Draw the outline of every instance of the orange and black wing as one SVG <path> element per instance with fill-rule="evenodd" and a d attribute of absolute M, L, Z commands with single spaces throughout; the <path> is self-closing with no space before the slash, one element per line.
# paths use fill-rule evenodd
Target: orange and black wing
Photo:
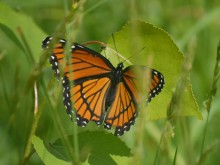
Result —
<path fill-rule="evenodd" d="M 148 88 L 146 91 L 148 95 L 147 102 L 151 101 L 154 96 L 160 92 L 164 85 L 164 79 L 162 74 L 155 70 L 142 66 L 130 66 L 122 70 L 124 64 L 120 63 L 116 69 L 108 60 L 98 53 L 90 49 L 78 44 L 73 44 L 71 48 L 71 55 L 67 60 L 64 54 L 65 40 L 60 40 L 55 46 L 52 52 L 49 60 L 55 73 L 58 77 L 62 77 L 62 81 L 64 89 L 63 93 L 65 106 L 68 114 L 72 117 L 72 107 L 74 107 L 76 114 L 76 121 L 79 126 L 85 126 L 90 121 L 95 121 L 97 125 L 101 124 L 104 119 L 104 127 L 110 130 L 112 126 L 116 127 L 115 134 L 118 135 L 123 135 L 125 131 L 129 131 L 130 126 L 134 124 L 137 113 L 138 104 L 140 103 L 140 93 L 143 88 L 140 88 L 142 80 L 145 80 L 146 78 L 142 79 L 141 76 L 146 75 L 148 82 L 146 85 Z M 46 48 L 53 38 L 47 37 L 43 42 L 43 47 Z M 63 75 L 59 66 L 63 66 Z M 108 108 L 106 116 L 105 113 Z"/>
<path fill-rule="evenodd" d="M 115 68 L 113 66 L 108 60 L 98 53 L 90 49 L 78 44 L 73 44 L 71 47 L 71 55 L 68 60 L 65 60 L 64 54 L 65 40 L 60 39 L 53 50 L 49 60 L 55 73 L 58 77 L 62 76 L 62 81 L 64 89 L 63 93 L 64 99 L 64 104 L 66 108 L 68 114 L 72 117 L 72 106 L 74 107 L 76 114 L 76 121 L 79 126 L 85 126 L 90 121 L 95 121 L 98 126 L 102 123 L 104 117 L 104 113 L 106 109 L 105 104 L 106 97 L 111 83 L 109 76 L 110 72 Z M 43 46 L 44 48 L 48 46 L 52 39 L 52 37 L 47 37 L 43 42 Z M 64 65 L 63 76 L 59 74 L 61 74 L 61 65 Z"/>
<path fill-rule="evenodd" d="M 158 71 L 154 69 L 149 68 L 145 66 L 144 66 L 132 65 L 134 66 L 130 66 L 124 69 L 123 73 L 124 82 L 131 91 L 131 92 L 138 101 L 140 99 L 138 93 L 145 89 L 147 93 L 147 97 L 148 96 L 146 100 L 148 102 L 150 102 L 152 98 L 153 98 L 158 94 L 160 93 L 163 88 L 165 83 L 163 74 Z"/>
<path fill-rule="evenodd" d="M 125 68 L 123 72 L 123 76 L 122 80 L 117 86 L 115 97 L 114 101 L 113 102 L 110 107 L 105 119 L 105 126 L 103 126 L 107 129 L 111 129 L 112 126 L 116 127 L 115 134 L 116 135 L 123 135 L 125 131 L 128 131 L 135 121 L 135 119 L 138 113 L 137 112 L 138 105 L 140 102 L 140 97 L 141 90 L 140 86 L 142 79 L 145 76 L 150 78 L 147 78 L 149 83 L 146 83 L 146 86 L 149 86 L 147 92 L 148 95 L 147 102 L 150 102 L 153 97 L 160 92 L 164 85 L 164 80 L 163 75 L 159 72 L 155 70 L 142 66 L 130 66 L 126 68 Z M 138 76 L 140 73 L 141 77 Z"/>
<path fill-rule="evenodd" d="M 115 98 L 109 109 L 104 122 L 104 127 L 107 129 L 111 129 L 112 126 L 116 127 L 115 131 L 115 135 L 119 135 L 120 136 L 124 134 L 124 132 L 129 130 L 131 125 L 133 125 L 134 124 L 137 113 L 137 108 L 136 110 L 137 104 L 137 103 L 135 99 L 128 88 L 127 87 L 123 82 L 119 82 L 116 89 Z"/>

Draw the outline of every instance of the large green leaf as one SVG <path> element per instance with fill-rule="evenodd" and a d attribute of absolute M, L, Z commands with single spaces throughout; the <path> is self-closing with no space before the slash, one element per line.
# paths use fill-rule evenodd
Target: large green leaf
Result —
<path fill-rule="evenodd" d="M 161 93 L 149 103 L 148 108 L 147 119 L 151 120 L 153 119 L 166 118 L 167 114 L 167 109 L 171 100 L 172 92 L 176 85 L 177 81 L 180 76 L 181 72 L 181 68 L 184 57 L 167 32 L 148 23 L 143 22 L 139 21 L 132 21 L 126 25 L 118 32 L 114 34 L 115 45 L 112 39 L 109 40 L 108 45 L 114 49 L 117 48 L 118 55 L 110 49 L 105 50 L 105 54 L 110 60 L 116 66 L 119 61 L 124 61 L 124 59 L 129 59 L 123 64 L 128 65 L 127 61 L 129 60 L 132 64 L 139 65 L 143 65 L 148 66 L 155 69 L 159 71 L 164 75 L 165 79 L 165 86 Z M 183 93 L 182 102 L 184 106 L 182 111 L 181 116 L 195 116 L 200 119 L 202 119 L 202 116 L 199 110 L 191 88 L 191 84 L 189 80 L 186 88 Z M 118 60 L 118 56 L 122 55 L 125 58 Z"/>
<path fill-rule="evenodd" d="M 80 159 L 83 163 L 86 159 L 92 165 L 99 165 L 105 164 L 114 165 L 117 163 L 112 159 L 111 155 L 124 156 L 129 157 L 131 156 L 131 152 L 130 150 L 121 139 L 120 139 L 112 134 L 102 131 L 86 131 L 78 134 L 78 143 Z M 66 160 L 70 160 L 66 154 L 65 156 L 65 149 L 60 139 L 59 139 L 54 142 L 54 143 L 49 146 L 48 145 L 48 150 L 52 153 L 57 156 L 59 155 L 59 157 Z M 72 134 L 70 137 L 69 135 L 70 142 L 71 142 L 73 138 Z M 71 144 L 73 148 L 74 148 L 74 144 L 72 142 Z"/>
<path fill-rule="evenodd" d="M 125 143 L 115 136 L 113 134 L 100 131 L 86 131 L 78 134 L 78 143 L 80 160 L 82 161 L 84 165 L 88 164 L 88 163 L 92 165 L 100 165 L 104 164 L 115 165 L 116 163 L 112 157 L 111 156 L 111 155 L 122 156 L 130 157 L 131 156 L 131 152 L 129 148 L 125 145 Z M 32 140 L 32 142 L 37 153 L 41 159 L 45 164 L 53 164 L 51 163 L 63 165 L 64 164 L 69 164 L 70 160 L 71 160 L 66 154 L 65 145 L 64 147 L 60 139 L 56 140 L 53 144 L 46 144 L 46 147 L 43 141 L 38 137 L 34 136 Z M 71 148 L 75 148 L 74 144 L 72 143 L 71 142 L 73 142 L 73 136 L 71 135 L 67 138 L 69 139 L 71 146 Z"/>

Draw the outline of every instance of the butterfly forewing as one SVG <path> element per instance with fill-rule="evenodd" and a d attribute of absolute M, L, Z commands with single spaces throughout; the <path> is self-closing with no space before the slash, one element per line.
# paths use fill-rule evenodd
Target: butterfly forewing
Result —
<path fill-rule="evenodd" d="M 124 69 L 124 73 L 123 75 L 124 79 L 124 83 L 128 86 L 128 88 L 134 96 L 137 102 L 140 102 L 140 92 L 144 91 L 143 90 L 147 92 L 146 95 L 148 96 L 147 98 L 147 102 L 150 102 L 153 97 L 160 93 L 163 87 L 165 82 L 164 81 L 163 75 L 158 71 L 154 69 L 149 68 L 145 66 L 144 66 L 132 65 L 134 66 L 130 66 Z"/>
<path fill-rule="evenodd" d="M 96 52 L 91 52 L 91 50 L 89 49 L 90 51 L 86 50 L 87 48 L 80 46 L 82 45 L 75 44 L 72 48 L 72 55 L 70 60 L 69 60 L 65 69 L 65 74 L 69 79 L 70 80 L 74 80 L 76 84 L 80 79 L 91 79 L 94 77 L 104 76 L 104 75 L 109 73 L 112 70 L 113 66 L 107 60 L 103 60 L 104 58 Z"/>
<path fill-rule="evenodd" d="M 52 66 L 52 68 L 55 72 L 57 76 L 60 76 L 60 68 L 58 68 L 62 65 L 60 64 L 65 65 L 64 70 L 64 76 L 65 76 L 70 80 L 75 82 L 81 79 L 90 79 L 94 77 L 104 76 L 104 74 L 108 74 L 114 67 L 113 66 L 108 60 L 98 53 L 90 49 L 76 43 L 71 47 L 71 56 L 69 60 L 63 61 L 65 60 L 64 56 L 64 47 L 66 43 L 65 39 L 61 39 L 55 46 L 49 59 L 50 62 Z M 47 37 L 43 42 L 42 48 L 47 48 L 52 39 L 52 37 Z"/>

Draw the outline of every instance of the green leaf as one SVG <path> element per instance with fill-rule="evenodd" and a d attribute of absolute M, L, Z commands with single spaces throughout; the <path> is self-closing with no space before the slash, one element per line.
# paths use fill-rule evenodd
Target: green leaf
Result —
<path fill-rule="evenodd" d="M 167 108 L 169 105 L 172 96 L 172 92 L 180 75 L 181 69 L 182 64 L 184 57 L 176 45 L 167 32 L 148 23 L 143 22 L 139 21 L 132 21 L 126 25 L 118 32 L 114 33 L 115 46 L 112 39 L 109 40 L 108 44 L 111 48 L 116 50 L 119 54 L 116 53 L 109 49 L 106 49 L 105 54 L 110 60 L 116 66 L 119 61 L 118 56 L 123 56 L 124 59 L 120 59 L 120 61 L 126 60 L 123 64 L 128 65 L 134 64 L 137 65 L 144 65 L 155 69 L 159 71 L 164 75 L 165 79 L 165 86 L 161 93 L 157 96 L 148 104 L 147 109 L 147 119 L 150 120 L 164 118 L 166 118 L 167 114 Z M 184 106 L 181 116 L 196 116 L 197 118 L 202 119 L 202 116 L 199 110 L 191 88 L 190 80 L 183 94 L 183 98 L 182 102 Z M 132 62 L 129 64 L 128 61 Z"/>
<path fill-rule="evenodd" d="M 78 140 L 79 150 L 80 160 L 83 162 L 88 159 L 88 162 L 92 165 L 99 165 L 106 164 L 113 165 L 117 164 L 115 162 L 110 155 L 125 156 L 129 157 L 130 155 L 131 157 L 131 152 L 129 148 L 127 147 L 123 141 L 122 141 L 117 137 L 110 133 L 108 133 L 104 131 L 86 131 L 78 134 Z M 65 154 L 65 149 L 60 139 L 57 139 L 52 145 L 48 146 L 48 150 L 49 149 L 51 153 L 53 153 L 57 155 L 62 155 L 63 158 L 68 159 L 66 155 Z M 73 137 L 71 134 L 68 138 L 69 138 L 70 142 L 72 142 Z M 73 143 L 71 143 L 72 147 L 74 148 L 74 147 Z"/>
<path fill-rule="evenodd" d="M 95 155 L 91 154 L 89 158 L 89 162 L 91 165 L 95 164 L 93 165 L 104 165 L 102 164 L 107 165 L 117 165 L 115 161 L 112 159 L 112 157 L 106 154 L 101 155 L 101 153 L 97 158 L 97 155 Z"/>
<path fill-rule="evenodd" d="M 53 164 L 60 165 L 69 165 L 72 164 L 59 159 L 54 156 L 48 151 L 47 151 L 46 147 L 45 147 L 43 142 L 39 137 L 35 136 L 32 138 L 32 142 L 35 149 L 39 157 L 40 157 L 44 164 L 49 165 Z"/>
<path fill-rule="evenodd" d="M 13 10 L 7 6 L 0 4 L 0 12 L 1 10 L 0 19 L 0 27 L 11 40 L 19 47 L 24 51 L 25 46 L 24 45 L 22 41 L 20 32 L 19 32 L 18 28 L 21 29 L 22 33 L 29 44 L 28 46 L 29 46 L 35 60 L 36 62 L 39 57 L 41 50 L 38 45 L 41 45 L 42 39 L 45 38 L 46 34 L 38 27 L 32 19 L 32 18 L 26 15 L 20 13 Z"/>

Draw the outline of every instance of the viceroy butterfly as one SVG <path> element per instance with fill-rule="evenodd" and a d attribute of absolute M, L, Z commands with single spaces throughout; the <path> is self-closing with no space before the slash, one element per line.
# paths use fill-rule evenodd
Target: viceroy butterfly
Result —
<path fill-rule="evenodd" d="M 99 127 L 104 122 L 104 128 L 109 129 L 113 126 L 115 127 L 115 134 L 120 136 L 124 134 L 124 132 L 130 130 L 130 126 L 134 124 L 137 114 L 137 110 L 139 102 L 139 98 L 138 79 L 136 73 L 137 71 L 146 75 L 146 71 L 150 71 L 150 82 L 147 101 L 148 102 L 160 92 L 164 85 L 164 77 L 159 71 L 143 66 L 132 65 L 123 69 L 123 63 L 119 63 L 116 68 L 111 63 L 109 60 L 97 52 L 84 46 L 74 43 L 71 47 L 71 56 L 69 60 L 65 62 L 64 59 L 64 50 L 66 42 L 64 39 L 60 39 L 51 53 L 49 60 L 50 64 L 51 64 L 56 76 L 60 77 L 60 71 L 59 67 L 61 63 L 64 64 L 64 74 L 62 77 L 64 104 L 67 112 L 72 119 L 73 107 L 74 107 L 76 115 L 76 122 L 78 126 L 85 127 L 89 121 L 94 121 Z M 53 37 L 46 37 L 42 43 L 42 48 L 47 48 Z"/>

